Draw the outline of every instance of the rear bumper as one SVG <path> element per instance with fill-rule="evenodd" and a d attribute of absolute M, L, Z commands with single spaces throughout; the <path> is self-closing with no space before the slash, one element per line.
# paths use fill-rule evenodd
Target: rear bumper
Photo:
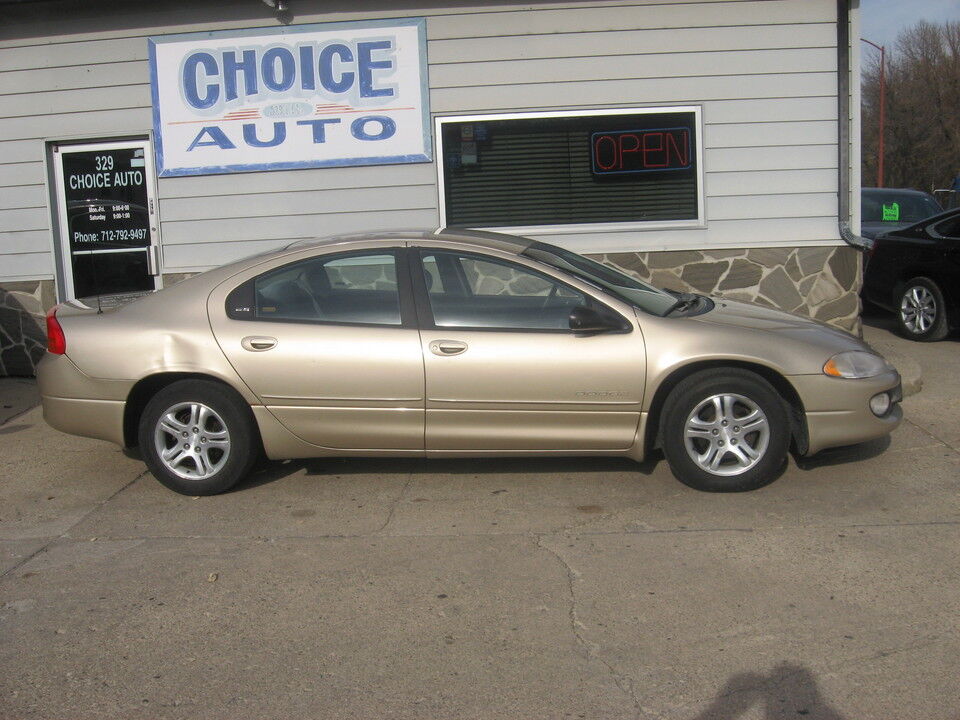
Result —
<path fill-rule="evenodd" d="M 65 433 L 105 440 L 124 446 L 124 422 L 125 400 L 133 383 L 95 379 L 86 375 L 66 356 L 47 353 L 38 366 L 37 375 L 45 421 L 52 427 Z"/>
<path fill-rule="evenodd" d="M 64 433 L 104 440 L 123 446 L 124 442 L 123 423 L 125 405 L 124 401 L 79 399 L 42 396 L 43 415 L 46 422 L 52 427 Z"/>
<path fill-rule="evenodd" d="M 805 405 L 808 441 L 807 456 L 825 449 L 854 444 L 882 437 L 892 432 L 902 422 L 902 411 L 899 405 L 900 395 L 900 378 L 898 373 L 892 371 L 876 377 L 852 380 L 832 378 L 825 375 L 793 376 L 789 378 Z M 869 406 L 870 399 L 875 395 L 884 392 L 890 393 L 893 400 L 891 409 L 881 417 L 874 415 Z"/>

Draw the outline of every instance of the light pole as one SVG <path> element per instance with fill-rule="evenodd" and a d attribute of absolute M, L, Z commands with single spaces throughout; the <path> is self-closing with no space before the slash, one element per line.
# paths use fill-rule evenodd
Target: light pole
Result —
<path fill-rule="evenodd" d="M 877 155 L 878 153 L 877 168 L 877 187 L 884 188 L 884 162 L 885 108 L 885 97 L 886 93 L 885 72 L 885 47 L 861 37 L 862 41 L 872 46 L 880 51 L 879 96 L 879 133 Z"/>

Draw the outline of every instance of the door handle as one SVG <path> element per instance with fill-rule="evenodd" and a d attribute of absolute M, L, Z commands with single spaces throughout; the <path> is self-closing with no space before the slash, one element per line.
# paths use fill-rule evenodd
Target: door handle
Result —
<path fill-rule="evenodd" d="M 468 347 L 466 343 L 458 341 L 448 340 L 437 340 L 429 343 L 429 348 L 432 353 L 439 356 L 450 356 L 460 354 L 466 351 Z"/>
<path fill-rule="evenodd" d="M 155 276 L 161 274 L 159 249 L 157 245 L 151 245 L 146 248 L 147 252 L 147 271 L 148 275 Z"/>
<path fill-rule="evenodd" d="M 269 350 L 275 347 L 278 342 L 276 338 L 263 336 L 247 336 L 242 339 L 240 344 L 245 350 L 253 352 L 261 352 Z"/>

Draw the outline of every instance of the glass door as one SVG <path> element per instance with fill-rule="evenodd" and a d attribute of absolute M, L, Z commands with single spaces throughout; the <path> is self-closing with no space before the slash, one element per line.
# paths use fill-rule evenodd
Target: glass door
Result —
<path fill-rule="evenodd" d="M 59 244 L 63 261 L 63 274 L 60 294 L 63 299 L 134 294 L 149 292 L 159 287 L 159 225 L 156 212 L 155 180 L 150 143 L 146 140 L 57 145 L 53 148 L 54 168 L 59 220 Z"/>

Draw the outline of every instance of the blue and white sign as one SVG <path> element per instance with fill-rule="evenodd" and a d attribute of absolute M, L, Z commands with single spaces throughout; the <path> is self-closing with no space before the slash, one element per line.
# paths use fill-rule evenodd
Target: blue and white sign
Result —
<path fill-rule="evenodd" d="M 149 49 L 157 166 L 160 177 L 316 167 L 424 162 L 432 160 L 424 19 L 395 19 L 380 21 L 307 25 L 187 34 L 149 38 Z"/>

